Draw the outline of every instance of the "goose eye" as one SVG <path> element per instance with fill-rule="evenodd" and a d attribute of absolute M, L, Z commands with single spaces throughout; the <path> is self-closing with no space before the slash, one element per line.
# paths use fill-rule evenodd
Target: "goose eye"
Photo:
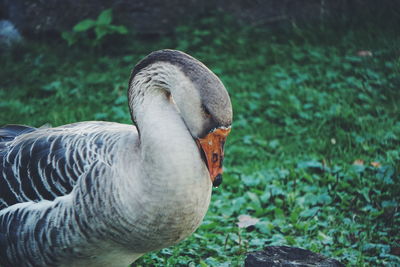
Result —
<path fill-rule="evenodd" d="M 202 105 L 202 108 L 204 113 L 206 117 L 211 117 L 211 115 L 209 111 L 205 105 Z"/>

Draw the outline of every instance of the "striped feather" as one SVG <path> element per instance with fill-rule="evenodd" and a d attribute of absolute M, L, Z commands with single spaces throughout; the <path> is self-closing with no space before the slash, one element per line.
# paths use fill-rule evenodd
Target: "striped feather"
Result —
<path fill-rule="evenodd" d="M 108 132 L 106 130 L 114 125 L 118 127 L 118 123 L 94 122 L 79 123 L 53 128 L 38 129 L 26 126 L 12 125 L 0 128 L 0 210 L 14 204 L 30 201 L 53 200 L 57 197 L 65 195 L 71 192 L 79 176 L 83 174 L 97 159 L 107 158 L 112 161 L 106 150 L 112 148 L 113 144 L 111 135 L 116 134 L 112 131 Z"/>
<path fill-rule="evenodd" d="M 99 199 L 109 202 L 108 198 L 100 196 L 100 183 L 105 184 L 104 179 L 110 176 L 109 167 L 113 165 L 115 144 L 122 139 L 130 140 L 135 134 L 135 127 L 116 123 L 100 122 L 84 122 L 53 128 L 35 128 L 24 126 L 13 125 L 0 128 L 0 266 L 6 267 L 19 266 L 55 266 L 63 259 L 80 254 L 72 248 L 77 245 L 87 246 L 87 241 L 93 232 L 93 222 L 89 223 L 90 218 L 96 218 L 96 210 L 102 209 L 107 204 L 99 203 Z M 68 195 L 75 189 L 76 200 L 72 200 Z M 113 210 L 113 215 L 108 215 L 112 222 L 112 217 L 117 218 L 118 213 Z M 55 249 L 63 246 L 67 249 Z M 99 223 L 96 227 L 104 228 Z M 73 205 L 72 201 L 80 201 Z M 106 223 L 111 227 L 113 223 Z"/>

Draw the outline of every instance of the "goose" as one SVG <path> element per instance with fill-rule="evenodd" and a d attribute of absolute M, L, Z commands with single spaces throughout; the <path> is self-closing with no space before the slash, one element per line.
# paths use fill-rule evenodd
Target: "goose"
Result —
<path fill-rule="evenodd" d="M 160 50 L 151 53 L 139 62 L 132 71 L 128 89 L 128 103 L 133 125 L 99 121 L 79 122 L 57 127 L 37 128 L 20 125 L 8 125 L 0 128 L 0 267 L 63 266 L 127 266 L 146 253 L 173 245 L 187 237 L 197 229 L 206 213 L 210 202 L 212 187 L 221 184 L 225 140 L 230 131 L 232 122 L 232 108 L 229 94 L 218 77 L 198 60 L 180 51 L 172 50 Z"/>

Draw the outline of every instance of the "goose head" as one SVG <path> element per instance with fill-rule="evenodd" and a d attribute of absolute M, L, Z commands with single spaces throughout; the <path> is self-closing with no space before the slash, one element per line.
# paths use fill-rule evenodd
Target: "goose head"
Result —
<path fill-rule="evenodd" d="M 133 70 L 129 84 L 128 97 L 132 119 L 138 127 L 140 133 L 140 118 L 142 110 L 143 100 L 147 94 L 152 95 L 156 94 L 165 96 L 176 109 L 198 147 L 210 174 L 211 180 L 214 186 L 218 186 L 222 181 L 222 166 L 224 155 L 224 143 L 231 129 L 232 119 L 232 107 L 229 95 L 219 78 L 200 61 L 182 52 L 174 50 L 159 50 L 150 54 L 138 63 Z"/>

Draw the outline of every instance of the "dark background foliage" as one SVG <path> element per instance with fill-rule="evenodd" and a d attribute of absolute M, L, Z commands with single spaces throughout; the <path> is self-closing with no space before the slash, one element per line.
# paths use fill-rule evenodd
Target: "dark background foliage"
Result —
<path fill-rule="evenodd" d="M 123 24 L 133 29 L 137 32 L 150 34 L 161 33 L 170 33 L 174 31 L 175 27 L 205 17 L 213 16 L 217 10 L 231 16 L 240 21 L 242 25 L 263 26 L 273 24 L 286 24 L 296 22 L 320 23 L 322 21 L 330 20 L 336 23 L 359 24 L 367 21 L 380 21 L 394 18 L 393 23 L 399 14 L 400 6 L 400 1 L 396 0 L 311 0 L 187 0 L 137 0 L 133 1 L 123 0 L 86 0 L 82 1 L 68 0 L 0 0 L 0 19 L 7 19 L 13 22 L 19 30 L 29 35 L 53 32 L 60 32 L 71 29 L 74 25 L 84 18 L 94 18 L 103 10 L 112 8 L 117 15 L 115 19 L 117 24 Z"/>

